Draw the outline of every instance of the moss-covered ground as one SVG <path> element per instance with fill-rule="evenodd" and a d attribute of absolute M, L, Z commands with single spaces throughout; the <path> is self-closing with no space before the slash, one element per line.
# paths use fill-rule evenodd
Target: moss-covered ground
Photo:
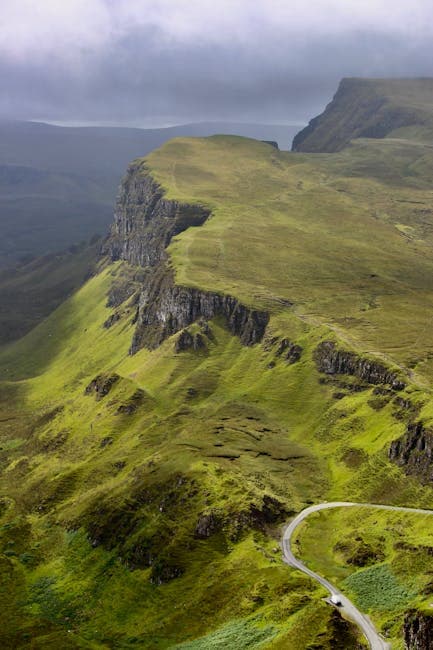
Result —
<path fill-rule="evenodd" d="M 251 348 L 243 347 L 217 318 L 210 324 L 213 334 L 206 351 L 175 353 L 173 337 L 156 350 L 127 355 L 133 331 L 134 305 L 127 301 L 122 307 L 122 318 L 108 329 L 102 326 L 112 311 L 106 306 L 110 285 L 128 271 L 121 262 L 105 266 L 47 319 L 17 343 L 1 348 L 0 537 L 0 646 L 6 648 L 270 648 L 348 648 L 355 645 L 354 631 L 336 622 L 321 589 L 304 576 L 282 564 L 279 543 L 281 523 L 309 503 L 338 499 L 432 507 L 432 490 L 387 461 L 389 443 L 404 433 L 406 423 L 394 399 L 379 399 L 373 387 L 347 377 L 322 378 L 312 357 L 320 340 L 334 338 L 341 345 L 384 360 L 406 376 L 407 387 L 401 394 L 417 405 L 426 423 L 432 414 L 429 406 L 433 336 L 430 328 L 433 274 L 431 220 L 431 152 L 414 144 L 362 142 L 335 156 L 284 154 L 267 145 L 240 138 L 216 137 L 170 142 L 143 162 L 174 199 L 205 203 L 213 209 L 208 223 L 180 234 L 168 249 L 178 282 L 233 294 L 248 304 L 268 308 L 272 314 L 264 342 Z M 346 589 L 398 641 L 405 604 L 427 604 L 427 564 L 433 521 L 378 513 L 323 513 L 299 532 L 302 557 Z M 284 337 L 303 347 L 300 360 L 291 364 L 278 355 L 278 342 Z M 373 554 L 363 568 L 348 561 L 363 552 L 363 539 Z M 386 608 L 371 593 L 376 580 L 385 585 Z M 102 396 L 90 386 L 95 378 L 110 389 Z"/>
<path fill-rule="evenodd" d="M 301 525 L 295 541 L 297 551 L 308 565 L 330 579 L 352 598 L 361 610 L 369 614 L 386 636 L 393 640 L 393 648 L 403 648 L 400 626 L 402 613 L 411 606 L 429 611 L 433 606 L 433 585 L 431 567 L 431 559 L 433 552 L 433 528 L 428 515 L 388 512 L 362 508 L 344 508 L 313 514 Z M 324 544 L 316 544 L 319 537 Z"/>

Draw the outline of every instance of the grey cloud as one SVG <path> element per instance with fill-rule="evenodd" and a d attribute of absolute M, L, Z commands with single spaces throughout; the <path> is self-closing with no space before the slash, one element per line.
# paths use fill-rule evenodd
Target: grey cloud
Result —
<path fill-rule="evenodd" d="M 145 124 L 157 124 L 204 120 L 222 120 L 283 122 L 304 121 L 322 109 L 331 96 L 341 76 L 431 76 L 433 47 L 430 34 L 394 20 L 391 27 L 368 19 L 357 24 L 344 13 L 319 23 L 317 15 L 311 25 L 308 21 L 311 14 L 296 17 L 296 26 L 287 19 L 287 12 L 282 13 L 286 22 L 259 20 L 264 15 L 247 9 L 255 4 L 239 1 L 225 6 L 229 12 L 232 5 L 234 26 L 226 19 L 227 31 L 218 35 L 215 25 L 206 28 L 205 16 L 195 16 L 190 29 L 186 21 L 176 34 L 176 25 L 161 19 L 161 14 L 152 14 L 149 20 L 123 19 L 122 28 L 117 30 L 107 27 L 107 14 L 104 14 L 104 34 L 92 42 L 87 27 L 82 42 L 77 22 L 77 42 L 71 51 L 71 31 L 68 38 L 69 51 L 64 53 L 58 33 L 39 55 L 32 56 L 31 30 L 26 32 L 28 41 L 23 37 L 23 56 L 0 35 L 0 77 L 2 84 L 0 115 L 22 119 L 28 119 Z M 131 0 L 130 7 L 135 18 L 146 3 Z M 115 11 L 115 3 L 100 3 L 106 12 Z M 316 4 L 336 6 L 336 2 L 327 3 L 316 0 Z M 128 2 L 122 0 L 120 4 L 126 10 Z M 97 11 L 92 20 L 98 21 Z"/>

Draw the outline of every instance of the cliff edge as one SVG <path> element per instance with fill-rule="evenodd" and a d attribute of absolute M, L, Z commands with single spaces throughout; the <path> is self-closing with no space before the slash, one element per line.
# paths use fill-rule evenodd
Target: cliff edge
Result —
<path fill-rule="evenodd" d="M 293 141 L 292 150 L 300 152 L 336 152 L 348 145 L 351 140 L 358 138 L 383 138 L 399 128 L 412 126 L 431 127 L 433 123 L 433 78 L 417 79 L 376 79 L 344 78 L 340 83 L 336 93 L 322 114 L 312 119 L 307 126 L 296 135 Z"/>
<path fill-rule="evenodd" d="M 199 320 L 207 321 L 217 316 L 222 316 L 232 334 L 238 336 L 243 344 L 249 346 L 261 342 L 270 316 L 265 312 L 254 310 L 240 303 L 235 297 L 176 284 L 173 270 L 170 265 L 166 250 L 172 238 L 188 228 L 202 225 L 209 218 L 210 211 L 201 205 L 193 205 L 165 199 L 163 190 L 155 181 L 143 162 L 135 161 L 129 167 L 121 186 L 116 208 L 114 224 L 101 252 L 114 261 L 121 260 L 133 267 L 139 267 L 143 270 L 136 275 L 140 285 L 136 298 L 137 307 L 135 319 L 136 327 L 130 350 L 132 355 L 144 346 L 150 349 L 158 347 L 164 340 Z M 110 306 L 117 307 L 130 296 L 131 278 L 126 273 L 125 286 L 115 289 L 121 298 L 109 297 Z M 115 311 L 105 325 L 109 326 L 118 319 Z"/>

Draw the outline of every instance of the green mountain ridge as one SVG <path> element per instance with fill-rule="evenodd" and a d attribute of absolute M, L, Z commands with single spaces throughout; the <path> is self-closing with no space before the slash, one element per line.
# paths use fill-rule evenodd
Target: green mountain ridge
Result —
<path fill-rule="evenodd" d="M 291 648 L 360 648 L 359 634 L 322 600 L 326 593 L 308 578 L 282 563 L 279 542 L 282 524 L 308 504 L 337 499 L 431 508 L 431 392 L 433 347 L 430 310 L 432 299 L 432 149 L 410 138 L 358 139 L 337 153 L 284 153 L 266 144 L 240 137 L 216 136 L 208 138 L 177 138 L 130 166 L 120 189 L 114 224 L 93 277 L 20 341 L 0 347 L 0 496 L 0 641 L 4 648 Z M 417 631 L 430 629 L 432 523 L 420 516 L 367 511 L 359 513 L 319 513 L 300 527 L 296 543 L 303 560 L 345 590 L 367 613 L 396 650 L 420 641 Z M 373 595 L 382 588 L 390 596 L 382 605 Z"/>
<path fill-rule="evenodd" d="M 343 149 L 352 139 L 363 138 L 401 137 L 431 143 L 433 132 L 433 78 L 409 79 L 377 79 L 345 78 L 341 82 L 333 99 L 322 114 L 312 119 L 306 127 L 295 136 L 292 147 L 292 151 L 315 152 L 334 152 Z"/>

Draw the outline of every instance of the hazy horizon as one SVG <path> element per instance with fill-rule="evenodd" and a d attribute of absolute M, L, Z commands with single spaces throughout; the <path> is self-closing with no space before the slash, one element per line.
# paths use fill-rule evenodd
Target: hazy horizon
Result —
<path fill-rule="evenodd" d="M 139 123 L 128 123 L 108 122 L 63 120 L 65 121 L 35 119 L 27 119 L 21 121 L 36 124 L 45 124 L 53 126 L 76 128 L 96 127 L 105 128 L 124 128 L 148 130 L 159 129 L 168 129 L 192 125 L 214 125 L 212 124 L 221 125 L 225 124 L 232 125 L 269 126 L 282 127 L 297 127 L 301 128 L 307 124 L 307 121 L 290 122 L 252 121 L 228 120 L 200 120 L 192 122 L 156 123 L 141 124 Z M 2 117 L 2 121 L 10 121 L 14 118 Z"/>
<path fill-rule="evenodd" d="M 343 77 L 409 77 L 430 76 L 433 47 L 430 3 L 426 0 L 415 0 L 411 4 L 398 0 L 391 6 L 384 0 L 366 0 L 362 3 L 344 0 L 313 0 L 307 6 L 299 0 L 273 0 L 252 3 L 245 0 L 177 0 L 117 0 L 71 0 L 67 4 L 52 0 L 35 3 L 30 0 L 5 0 L 0 9 L 0 70 L 3 92 L 0 101 L 0 116 L 48 123 L 130 126 L 149 128 L 201 122 L 229 122 L 271 124 L 303 124 L 323 110 Z"/>

